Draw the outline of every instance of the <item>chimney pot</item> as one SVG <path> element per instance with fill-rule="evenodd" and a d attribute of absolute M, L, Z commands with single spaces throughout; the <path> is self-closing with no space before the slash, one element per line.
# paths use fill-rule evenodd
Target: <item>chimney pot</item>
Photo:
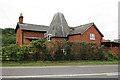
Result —
<path fill-rule="evenodd" d="M 23 17 L 22 12 L 19 17 L 19 23 L 22 24 L 23 24 Z"/>

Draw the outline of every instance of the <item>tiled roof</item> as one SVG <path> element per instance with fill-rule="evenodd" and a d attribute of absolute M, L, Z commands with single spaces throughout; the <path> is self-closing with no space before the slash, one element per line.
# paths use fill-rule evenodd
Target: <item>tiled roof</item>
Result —
<path fill-rule="evenodd" d="M 46 32 L 48 30 L 48 26 L 42 25 L 37 25 L 33 24 L 23 23 L 24 24 L 17 23 L 17 26 L 15 31 L 16 33 L 17 28 L 20 27 L 22 31 L 23 30 L 35 31 L 39 31 Z"/>
<path fill-rule="evenodd" d="M 87 30 L 93 25 L 100 34 L 102 37 L 103 35 L 98 29 L 94 23 L 89 23 L 87 24 L 82 25 L 75 27 L 70 27 L 71 30 L 69 35 L 82 34 Z"/>
<path fill-rule="evenodd" d="M 92 26 L 92 23 L 88 24 L 82 25 L 75 27 L 73 27 L 73 30 L 71 30 L 70 34 L 79 34 L 79 33 L 83 34 L 88 28 Z"/>
<path fill-rule="evenodd" d="M 38 31 L 45 32 L 47 34 L 52 34 L 52 37 L 66 37 L 70 35 L 81 34 L 81 35 L 93 25 L 103 38 L 103 35 L 98 29 L 94 23 L 90 23 L 74 27 L 69 27 L 65 18 L 63 14 L 61 13 L 56 13 L 53 18 L 51 22 L 50 26 L 40 25 L 30 24 L 26 23 L 20 24 L 18 21 L 17 26 L 16 28 L 15 31 L 16 32 L 19 26 L 21 29 L 22 30 L 34 31 Z"/>
<path fill-rule="evenodd" d="M 48 30 L 48 34 L 52 34 L 53 37 L 67 37 L 70 31 L 69 27 L 67 23 L 63 14 L 61 13 L 56 13 L 53 18 Z"/>

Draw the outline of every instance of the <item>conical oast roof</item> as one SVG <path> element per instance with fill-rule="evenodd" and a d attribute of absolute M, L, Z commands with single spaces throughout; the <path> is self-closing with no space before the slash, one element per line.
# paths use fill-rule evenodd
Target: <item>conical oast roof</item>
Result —
<path fill-rule="evenodd" d="M 70 32 L 69 27 L 67 23 L 63 14 L 61 13 L 56 13 L 53 18 L 48 30 L 48 34 L 52 34 L 52 36 L 57 37 L 67 37 L 67 36 L 69 33 Z"/>

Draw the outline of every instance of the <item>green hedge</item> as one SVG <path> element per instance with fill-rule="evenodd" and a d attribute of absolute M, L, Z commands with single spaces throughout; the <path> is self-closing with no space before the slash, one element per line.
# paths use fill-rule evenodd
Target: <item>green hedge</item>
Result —
<path fill-rule="evenodd" d="M 19 61 L 34 60 L 38 61 L 36 60 L 48 61 L 52 61 L 69 60 L 118 60 L 119 58 L 116 54 L 111 52 L 112 51 L 108 51 L 108 52 L 107 54 L 104 50 L 104 46 L 98 47 L 97 43 L 93 43 L 79 42 L 59 41 L 57 41 L 53 43 L 54 42 L 48 42 L 51 43 L 51 47 L 50 48 L 46 48 L 46 43 L 47 45 L 46 39 L 38 39 L 40 40 L 33 41 L 30 43 L 34 46 L 28 46 L 24 45 L 21 47 L 17 46 L 19 45 L 13 44 L 12 44 L 8 46 L 3 46 L 2 51 L 2 60 Z"/>
<path fill-rule="evenodd" d="M 110 52 L 106 53 L 104 49 L 106 48 L 103 46 L 99 47 L 97 43 L 93 43 L 79 42 L 75 42 L 63 41 L 65 42 L 61 41 L 56 41 L 54 44 L 52 41 L 52 45 L 55 47 L 51 47 L 50 51 L 48 52 L 54 52 L 53 59 L 53 60 L 57 61 L 62 60 L 118 60 L 118 56 L 114 53 Z M 63 50 L 64 48 L 64 52 Z"/>
<path fill-rule="evenodd" d="M 24 45 L 21 47 L 19 47 L 19 46 L 15 44 L 12 44 L 8 46 L 3 46 L 2 49 L 2 60 L 6 60 L 15 61 L 20 61 L 29 60 L 30 58 L 30 53 L 28 52 L 32 51 L 32 50 L 31 46 L 28 46 Z"/>

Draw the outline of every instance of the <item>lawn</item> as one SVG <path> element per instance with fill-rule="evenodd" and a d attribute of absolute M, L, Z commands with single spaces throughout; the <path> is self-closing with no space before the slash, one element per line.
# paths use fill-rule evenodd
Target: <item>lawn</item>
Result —
<path fill-rule="evenodd" d="M 104 64 L 118 64 L 118 61 L 117 60 L 113 61 L 87 61 L 83 60 L 85 61 L 30 61 L 16 62 L 10 61 L 4 62 L 3 61 L 2 66 L 57 66 L 70 65 L 89 65 L 93 64 L 91 65 Z M 119 61 L 119 63 L 120 63 L 120 62 Z"/>

